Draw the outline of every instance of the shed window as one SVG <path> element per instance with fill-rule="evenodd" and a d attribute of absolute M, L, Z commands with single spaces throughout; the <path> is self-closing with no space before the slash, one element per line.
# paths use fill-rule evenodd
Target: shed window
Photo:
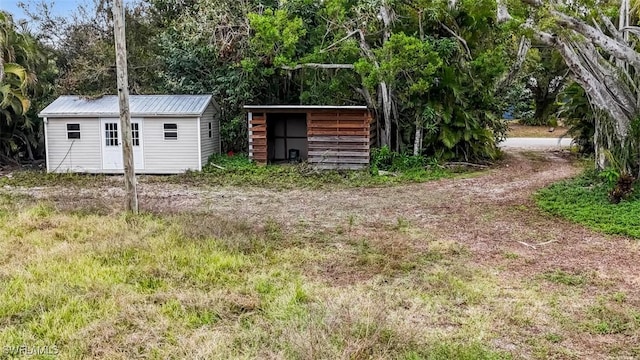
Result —
<path fill-rule="evenodd" d="M 67 130 L 67 138 L 70 139 L 74 140 L 79 139 L 81 138 L 80 131 L 80 124 L 66 124 Z"/>
<path fill-rule="evenodd" d="M 177 140 L 177 134 L 178 136 L 177 128 L 177 124 L 175 123 L 165 123 L 164 126 L 164 139 L 167 140 Z"/>
<path fill-rule="evenodd" d="M 209 122 L 208 125 L 208 137 L 211 138 L 212 138 L 212 122 Z"/>
<path fill-rule="evenodd" d="M 140 138 L 139 127 L 139 123 L 131 123 L 132 133 L 132 142 L 133 146 L 139 146 L 140 144 Z"/>
<path fill-rule="evenodd" d="M 110 123 L 105 123 L 105 140 L 106 146 L 119 146 L 118 135 L 118 124 L 114 122 L 108 122 Z"/>

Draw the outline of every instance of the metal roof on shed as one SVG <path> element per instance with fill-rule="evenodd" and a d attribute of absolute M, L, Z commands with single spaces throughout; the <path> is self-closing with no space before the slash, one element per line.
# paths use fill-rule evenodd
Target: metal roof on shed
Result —
<path fill-rule="evenodd" d="M 212 95 L 130 95 L 130 110 L 131 116 L 198 116 L 202 114 L 210 103 L 212 99 Z M 114 95 L 108 95 L 95 99 L 90 99 L 77 96 L 61 96 L 39 113 L 39 117 L 80 117 L 119 116 L 119 108 L 118 97 Z"/>
<path fill-rule="evenodd" d="M 243 109 L 252 110 L 367 110 L 367 106 L 342 106 L 320 105 L 245 105 Z"/>

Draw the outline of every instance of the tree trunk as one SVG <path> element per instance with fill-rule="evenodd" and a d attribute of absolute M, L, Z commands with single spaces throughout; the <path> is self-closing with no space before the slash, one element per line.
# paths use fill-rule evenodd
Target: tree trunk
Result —
<path fill-rule="evenodd" d="M 604 150 L 600 141 L 600 122 L 596 116 L 594 127 L 595 131 L 594 132 L 594 138 L 593 140 L 594 144 L 595 160 L 595 164 L 596 170 L 604 170 L 606 166 L 606 159 L 604 154 Z"/>
<path fill-rule="evenodd" d="M 0 51 L 0 83 L 2 83 L 4 79 L 5 74 L 4 71 L 4 52 L 2 51 Z M 4 50 L 2 49 L 0 48 L 0 50 Z"/>
<path fill-rule="evenodd" d="M 535 92 L 535 99 L 534 97 L 535 108 L 533 118 L 533 125 L 539 125 L 541 126 L 548 125 L 551 116 L 555 111 L 557 107 L 555 104 L 556 98 L 555 93 L 549 94 L 548 91 L 549 90 L 541 89 Z"/>
<path fill-rule="evenodd" d="M 416 126 L 414 145 L 413 154 L 415 156 L 421 155 L 422 151 L 423 143 L 423 127 L 421 119 L 419 116 L 416 116 L 415 126 Z"/>
<path fill-rule="evenodd" d="M 386 82 L 383 81 L 378 84 L 378 100 L 379 104 L 377 110 L 378 118 L 382 117 L 382 121 L 384 127 L 379 126 L 380 135 L 379 142 L 380 146 L 387 146 L 391 148 L 391 142 L 392 106 L 393 106 L 391 92 Z M 379 68 L 379 64 L 369 45 L 367 44 L 366 39 L 362 30 L 356 30 L 347 35 L 350 36 L 357 34 L 359 35 L 359 43 L 361 52 L 373 63 L 376 68 Z"/>
<path fill-rule="evenodd" d="M 131 123 L 129 108 L 129 93 L 128 84 L 125 21 L 124 10 L 122 0 L 115 0 L 113 4 L 114 30 L 116 57 L 116 63 L 117 81 L 120 115 L 120 125 L 121 129 L 124 173 L 126 200 L 126 210 L 136 214 L 138 213 L 138 203 L 136 181 L 133 154 L 133 149 Z"/>
<path fill-rule="evenodd" d="M 384 125 L 384 129 L 382 129 L 382 134 L 381 145 L 391 148 L 392 144 L 391 140 L 392 126 L 392 109 L 391 96 L 390 91 L 386 82 L 381 82 L 379 85 L 379 90 L 381 94 L 382 109 L 383 115 Z"/>
<path fill-rule="evenodd" d="M 32 161 L 34 161 L 35 160 L 32 149 L 31 144 L 29 141 L 26 141 L 26 148 L 29 160 Z"/>
<path fill-rule="evenodd" d="M 496 89 L 500 90 L 505 88 L 509 86 L 514 80 L 516 76 L 520 71 L 528 53 L 531 47 L 531 42 L 526 36 L 522 36 L 520 41 L 517 55 L 516 60 L 509 70 L 497 83 Z"/>
<path fill-rule="evenodd" d="M 615 76 L 609 69 L 605 69 L 598 58 L 592 59 L 599 54 L 591 52 L 589 45 L 585 42 L 578 44 L 537 30 L 535 36 L 542 42 L 555 47 L 560 53 L 574 75 L 575 79 L 584 89 L 595 108 L 605 111 L 616 123 L 616 134 L 620 140 L 626 138 L 628 131 L 628 126 L 631 122 L 631 116 L 634 112 L 635 104 L 630 105 L 626 97 L 630 95 L 624 87 L 624 82 L 615 81 Z"/>
<path fill-rule="evenodd" d="M 385 128 L 383 135 L 382 144 L 391 147 L 392 145 L 392 128 L 393 124 L 392 113 L 393 102 L 392 97 L 392 91 L 389 85 L 384 81 L 380 83 L 380 90 L 382 93 L 382 103 Z M 389 7 L 386 1 L 384 1 L 380 7 L 380 16 L 383 22 L 383 30 L 382 47 L 388 41 L 391 35 L 391 15 Z"/>
<path fill-rule="evenodd" d="M 632 79 L 640 69 L 640 54 L 633 45 L 629 44 L 628 32 L 634 30 L 629 26 L 630 14 L 630 0 L 620 0 L 620 5 L 617 29 L 605 15 L 601 14 L 601 20 L 612 35 L 605 34 L 597 23 L 593 26 L 582 20 L 556 10 L 553 3 L 540 0 L 520 0 L 524 3 L 537 7 L 548 6 L 552 19 L 558 27 L 570 30 L 561 34 L 552 35 L 535 28 L 531 22 L 527 25 L 539 40 L 556 48 L 561 54 L 575 78 L 585 91 L 596 115 L 594 142 L 596 154 L 596 166 L 601 169 L 606 165 L 605 151 L 620 146 L 627 146 L 632 122 L 640 113 L 640 91 Z M 629 159 L 624 156 L 617 159 L 626 172 L 637 166 L 637 159 Z M 612 121 L 613 128 L 598 118 L 603 116 Z"/>
<path fill-rule="evenodd" d="M 497 18 L 498 22 L 504 22 L 512 19 L 511 15 L 509 14 L 507 6 L 504 1 L 505 0 L 497 0 Z"/>
<path fill-rule="evenodd" d="M 396 137 L 395 150 L 396 152 L 400 152 L 400 147 L 401 143 L 400 139 L 400 127 L 398 123 L 396 121 Z M 397 119 L 396 120 L 400 118 L 399 115 L 397 107 L 397 103 L 393 102 L 392 103 L 392 115 L 393 119 Z"/>

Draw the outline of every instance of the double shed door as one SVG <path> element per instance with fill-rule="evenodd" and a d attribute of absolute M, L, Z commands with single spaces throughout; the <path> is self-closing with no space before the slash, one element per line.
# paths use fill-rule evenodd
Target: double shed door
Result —
<path fill-rule="evenodd" d="M 117 118 L 101 118 L 101 125 L 102 153 L 102 165 L 104 170 L 123 170 L 122 137 L 122 133 L 120 127 L 120 120 Z M 136 171 L 144 169 L 143 144 L 143 120 L 139 118 L 131 118 L 131 130 L 133 147 L 134 165 Z"/>

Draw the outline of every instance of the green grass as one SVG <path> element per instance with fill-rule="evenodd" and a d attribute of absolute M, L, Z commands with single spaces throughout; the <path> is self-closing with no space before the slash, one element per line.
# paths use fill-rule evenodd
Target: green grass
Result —
<path fill-rule="evenodd" d="M 640 329 L 640 313 L 637 309 L 619 303 L 608 301 L 605 299 L 599 299 L 596 304 L 590 306 L 587 310 L 587 319 L 582 325 L 585 330 L 594 334 L 636 334 Z"/>
<path fill-rule="evenodd" d="M 55 346 L 60 354 L 34 358 L 53 359 L 101 358 L 110 359 L 151 358 L 256 358 L 273 357 L 293 359 L 317 358 L 476 359 L 509 359 L 508 353 L 484 344 L 490 343 L 493 315 L 477 315 L 485 303 L 487 289 L 495 288 L 494 280 L 484 272 L 470 269 L 466 263 L 467 253 L 455 243 L 433 241 L 425 251 L 415 251 L 401 241 L 412 234 L 409 223 L 393 221 L 373 236 L 353 240 L 349 234 L 294 233 L 271 220 L 257 225 L 209 214 L 144 215 L 104 215 L 90 210 L 70 213 L 59 211 L 53 205 L 0 193 L 0 312 L 0 344 L 11 348 Z M 449 334 L 432 329 L 440 315 L 429 311 L 434 306 L 448 313 L 461 328 Z M 431 319 L 427 325 L 415 327 L 415 314 Z M 337 285 L 323 271 L 334 271 L 341 280 Z"/>
<path fill-rule="evenodd" d="M 554 215 L 560 216 L 605 233 L 630 236 L 636 238 L 640 238 L 640 195 L 639 190 L 629 199 L 623 201 L 619 204 L 610 204 L 608 197 L 609 187 L 591 173 L 591 171 L 577 178 L 560 182 L 538 192 L 536 196 L 537 204 L 544 210 Z"/>
<path fill-rule="evenodd" d="M 523 277 L 498 268 L 519 260 L 511 252 L 479 265 L 472 249 L 402 217 L 391 217 L 374 225 L 365 225 L 351 215 L 316 229 L 311 223 L 286 225 L 275 220 L 241 220 L 207 212 L 199 213 L 120 215 L 89 208 L 66 212 L 49 203 L 0 192 L 0 344 L 12 348 L 55 346 L 59 356 L 35 356 L 41 359 L 96 358 L 100 359 L 265 358 L 304 359 L 443 359 L 576 358 L 595 333 L 608 339 L 589 351 L 602 355 L 615 351 L 622 357 L 636 353 L 620 337 L 631 339 L 640 328 L 638 305 L 622 290 L 600 284 L 584 275 L 557 270 Z"/>
<path fill-rule="evenodd" d="M 457 169 L 446 169 L 438 166 L 409 168 L 386 175 L 373 174 L 368 168 L 356 171 L 347 170 L 333 171 L 329 170 L 317 171 L 313 169 L 307 164 L 289 164 L 260 166 L 249 161 L 246 156 L 240 155 L 230 157 L 217 155 L 211 158 L 211 162 L 224 168 L 220 169 L 210 165 L 205 166 L 202 172 L 188 172 L 184 174 L 167 176 L 139 176 L 139 181 L 143 183 L 164 182 L 182 184 L 187 183 L 197 185 L 228 186 L 250 186 L 279 189 L 304 188 L 351 188 L 389 186 L 398 184 L 417 183 L 472 174 L 469 170 L 461 168 Z M 108 183 L 113 177 L 105 175 L 77 174 L 73 173 L 53 174 L 37 171 L 18 171 L 13 173 L 11 177 L 0 177 L 0 187 L 5 185 L 30 187 L 45 186 L 89 186 Z"/>
<path fill-rule="evenodd" d="M 248 160 L 247 156 L 239 155 L 229 157 L 222 155 L 213 155 L 210 160 L 210 164 L 205 167 L 202 172 L 192 172 L 163 179 L 172 182 L 187 182 L 211 185 L 254 186 L 285 189 L 298 187 L 309 188 L 364 187 L 370 187 L 430 181 L 439 179 L 452 177 L 462 172 L 438 167 L 427 168 L 421 167 L 412 167 L 387 175 L 374 174 L 368 169 L 353 171 L 346 170 L 336 171 L 327 170 L 317 171 L 307 164 L 257 165 Z M 217 168 L 211 164 L 219 165 L 225 169 Z"/>
<path fill-rule="evenodd" d="M 550 271 L 543 274 L 542 277 L 547 280 L 554 283 L 561 284 L 569 286 L 578 286 L 586 284 L 587 280 L 585 276 L 580 274 L 571 274 L 561 270 L 556 270 L 554 271 Z"/>
<path fill-rule="evenodd" d="M 22 170 L 11 173 L 10 177 L 4 176 L 0 176 L 0 186 L 20 186 L 29 187 L 52 186 L 60 185 L 69 186 L 87 186 L 92 184 L 101 183 L 108 181 L 110 177 L 102 174 L 59 173 L 47 173 L 43 171 L 31 170 Z"/>

